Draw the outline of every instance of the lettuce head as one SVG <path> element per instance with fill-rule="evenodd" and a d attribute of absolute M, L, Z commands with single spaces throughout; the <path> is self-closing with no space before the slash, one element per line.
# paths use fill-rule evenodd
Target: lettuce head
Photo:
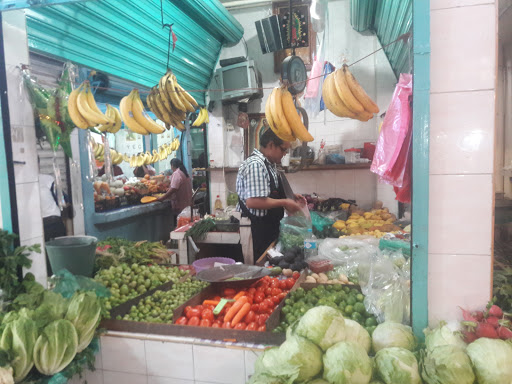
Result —
<path fill-rule="evenodd" d="M 424 381 L 428 384 L 473 384 L 475 380 L 475 376 L 472 368 L 471 361 L 463 349 L 455 345 L 441 345 L 427 352 L 423 358 L 422 371 L 421 375 Z"/>
<path fill-rule="evenodd" d="M 34 365 L 33 353 L 38 333 L 37 327 L 35 323 L 32 319 L 22 316 L 17 319 L 9 322 L 5 327 L 0 338 L 0 349 L 11 352 L 15 358 L 11 365 L 14 371 L 14 380 L 18 382 L 24 379 L 28 374 Z"/>
<path fill-rule="evenodd" d="M 319 306 L 308 310 L 300 320 L 295 330 L 296 334 L 305 338 L 319 346 L 324 351 L 338 342 L 345 340 L 345 321 L 343 315 L 337 310 L 328 306 Z"/>
<path fill-rule="evenodd" d="M 374 352 L 377 352 L 384 348 L 394 347 L 398 347 L 413 351 L 416 347 L 417 343 L 411 327 L 400 323 L 390 322 L 384 322 L 377 326 L 372 335 L 372 343 Z"/>
<path fill-rule="evenodd" d="M 410 351 L 404 348 L 392 347 L 379 350 L 375 356 L 375 360 L 379 376 L 385 384 L 421 384 L 421 380 L 418 368 L 418 364 L 415 355 Z"/>
<path fill-rule="evenodd" d="M 368 356 L 366 350 L 361 346 L 352 342 L 339 342 L 327 350 L 323 358 L 324 366 L 323 378 L 333 384 L 368 384 L 372 376 L 372 364 L 371 360 Z"/>
<path fill-rule="evenodd" d="M 512 383 L 512 345 L 508 342 L 498 339 L 480 338 L 468 345 L 466 351 L 473 364 L 478 383 L 481 384 Z"/>
<path fill-rule="evenodd" d="M 372 342 L 369 334 L 367 330 L 362 327 L 359 323 L 353 320 L 349 319 L 345 319 L 345 330 L 346 334 L 345 341 L 351 341 L 363 347 L 368 354 L 370 351 Z"/>

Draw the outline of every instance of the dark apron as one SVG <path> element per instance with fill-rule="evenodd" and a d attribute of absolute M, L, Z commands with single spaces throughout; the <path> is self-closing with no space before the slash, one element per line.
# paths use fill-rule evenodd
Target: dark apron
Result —
<path fill-rule="evenodd" d="M 249 217 L 251 221 L 251 227 L 253 246 L 253 263 L 260 258 L 274 240 L 278 240 L 279 234 L 280 221 L 284 216 L 284 208 L 281 207 L 267 210 L 267 215 L 259 217 L 252 214 L 240 198 L 239 200 L 239 204 L 243 217 Z M 282 181 L 277 186 L 267 161 L 265 161 L 265 166 L 266 166 L 270 181 L 270 193 L 268 197 L 274 199 L 286 199 Z M 278 180 L 280 180 L 279 172 L 277 172 Z"/>

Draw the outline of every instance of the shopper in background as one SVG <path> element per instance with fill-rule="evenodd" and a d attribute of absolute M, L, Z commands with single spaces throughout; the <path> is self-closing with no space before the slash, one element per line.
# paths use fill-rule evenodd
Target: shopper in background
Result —
<path fill-rule="evenodd" d="M 135 177 L 143 178 L 145 175 L 153 176 L 156 174 L 156 170 L 150 165 L 145 165 L 137 167 L 136 167 L 133 172 Z"/>
<path fill-rule="evenodd" d="M 278 238 L 280 222 L 284 215 L 285 208 L 289 213 L 294 213 L 300 210 L 304 200 L 302 196 L 296 195 L 295 200 L 286 198 L 280 176 L 275 164 L 280 162 L 290 147 L 290 143 L 285 142 L 275 135 L 271 129 L 267 129 L 260 138 L 260 150 L 255 149 L 251 156 L 243 162 L 238 171 L 236 186 L 239 199 L 239 205 L 238 210 L 242 212 L 242 216 L 251 218 L 251 227 L 254 255 L 255 261 L 262 255 L 272 242 Z"/>
<path fill-rule="evenodd" d="M 43 219 L 44 232 L 45 242 L 57 237 L 66 236 L 66 229 L 61 215 L 61 211 L 57 203 L 57 199 L 54 179 L 51 175 L 39 173 L 40 198 L 41 204 L 41 212 Z"/>
<path fill-rule="evenodd" d="M 113 175 L 114 177 L 119 176 L 124 174 L 122 168 L 117 165 L 113 165 Z M 100 177 L 104 175 L 105 173 L 105 165 L 103 165 L 98 171 L 98 177 Z"/>
<path fill-rule="evenodd" d="M 163 196 L 158 199 L 158 201 L 162 201 L 170 199 L 173 213 L 177 215 L 185 208 L 192 205 L 192 183 L 188 173 L 181 160 L 173 158 L 170 163 L 172 171 L 171 181 L 169 189 Z"/>

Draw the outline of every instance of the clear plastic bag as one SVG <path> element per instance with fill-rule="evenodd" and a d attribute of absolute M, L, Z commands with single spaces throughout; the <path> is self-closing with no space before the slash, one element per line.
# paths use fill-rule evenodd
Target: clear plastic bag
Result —
<path fill-rule="evenodd" d="M 289 216 L 282 219 L 280 224 L 279 247 L 280 251 L 286 251 L 294 247 L 298 247 L 303 248 L 304 244 L 304 240 L 308 234 L 308 229 L 311 228 L 311 223 L 305 216 Z"/>

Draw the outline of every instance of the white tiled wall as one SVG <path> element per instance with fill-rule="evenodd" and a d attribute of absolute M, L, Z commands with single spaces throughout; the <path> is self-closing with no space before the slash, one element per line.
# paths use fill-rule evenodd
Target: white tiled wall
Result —
<path fill-rule="evenodd" d="M 155 337 L 151 335 L 139 335 L 129 334 L 125 337 L 120 333 L 116 336 L 102 336 L 101 341 L 101 351 L 96 357 L 96 371 L 86 371 L 82 378 L 74 377 L 69 384 L 79 384 L 86 380 L 88 384 L 116 384 L 120 383 L 137 384 L 244 384 L 253 373 L 256 360 L 263 350 L 255 349 L 229 348 L 202 344 L 197 340 L 169 337 Z"/>
<path fill-rule="evenodd" d="M 331 0 L 328 4 L 330 25 L 329 34 L 326 40 L 325 59 L 339 67 L 345 59 L 350 62 L 358 59 L 379 48 L 380 44 L 375 35 L 357 33 L 350 25 L 350 0 Z M 307 144 L 317 152 L 323 139 L 327 145 L 342 145 L 344 149 L 355 147 L 362 147 L 364 142 L 375 142 L 378 136 L 378 127 L 381 121 L 378 117 L 366 122 L 337 117 L 328 110 L 315 116 L 309 116 L 309 130 L 315 138 L 314 142 Z M 356 178 L 363 177 L 364 173 L 370 174 L 370 170 L 353 172 L 344 171 L 334 172 L 304 172 L 304 175 L 290 175 L 295 190 L 307 193 L 316 192 L 329 197 L 344 197 L 348 194 L 364 203 L 376 198 L 376 183 L 370 175 L 356 185 Z M 271 88 L 277 86 L 280 75 L 274 72 L 274 54 L 262 54 L 255 27 L 255 21 L 268 17 L 272 10 L 271 5 L 265 4 L 261 6 L 230 11 L 243 27 L 249 55 L 257 63 L 263 79 L 264 97 L 249 104 L 249 113 L 262 113 Z M 351 67 L 351 71 L 367 92 L 378 104 L 382 113 L 386 110 L 392 96 L 396 82 L 396 78 L 384 53 L 379 53 Z M 210 158 L 217 167 L 235 165 L 226 158 L 226 123 L 236 123 L 237 105 L 222 108 L 218 105 L 211 115 L 209 129 L 209 150 Z M 212 205 L 218 193 L 223 197 L 227 181 L 220 172 L 212 177 Z M 245 44 L 241 42 L 235 46 L 222 49 L 221 59 L 246 55 Z M 397 212 L 397 202 L 387 194 L 386 204 L 393 212 Z M 362 184 L 367 184 L 370 177 L 373 191 L 365 189 L 361 191 Z M 312 189 L 311 182 L 312 176 L 316 179 Z M 330 183 L 324 183 L 328 176 Z"/>
<path fill-rule="evenodd" d="M 460 0 L 431 0 L 431 98 L 429 248 L 429 321 L 436 324 L 439 320 L 460 318 L 459 306 L 471 309 L 483 307 L 491 296 L 492 240 L 493 216 L 493 170 L 495 115 L 495 95 L 497 47 L 497 2 L 481 0 L 464 1 Z"/>
<path fill-rule="evenodd" d="M 2 33 L 0 37 L 4 39 L 8 93 L 13 155 L 13 160 L 23 162 L 24 164 L 14 164 L 20 240 L 22 244 L 43 243 L 43 229 L 40 208 L 40 204 L 35 132 L 32 109 L 25 91 L 20 87 L 21 77 L 19 68 L 21 64 L 29 64 L 29 60 L 26 29 L 25 14 L 22 10 L 3 13 Z M 41 283 L 46 283 L 46 265 L 44 257 L 44 247 L 41 254 L 32 254 L 33 263 L 30 269 Z"/>

